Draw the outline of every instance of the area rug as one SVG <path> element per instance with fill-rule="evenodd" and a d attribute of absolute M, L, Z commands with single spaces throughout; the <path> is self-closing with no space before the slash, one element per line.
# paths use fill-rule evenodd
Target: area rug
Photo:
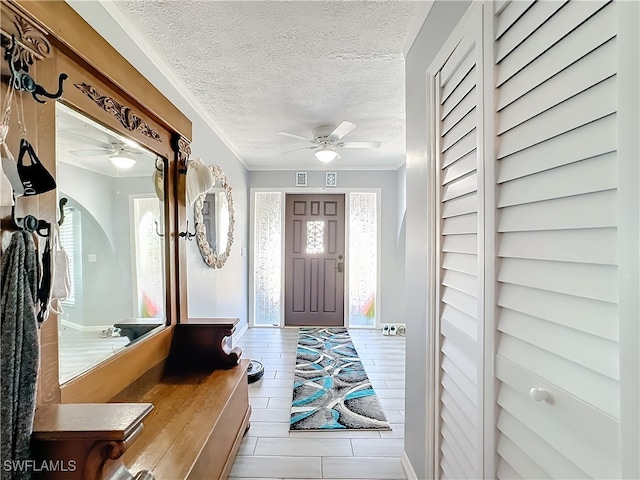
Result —
<path fill-rule="evenodd" d="M 391 429 L 347 330 L 343 328 L 301 328 L 299 332 L 291 413 L 290 430 L 316 430 L 361 429 L 389 430 Z"/>

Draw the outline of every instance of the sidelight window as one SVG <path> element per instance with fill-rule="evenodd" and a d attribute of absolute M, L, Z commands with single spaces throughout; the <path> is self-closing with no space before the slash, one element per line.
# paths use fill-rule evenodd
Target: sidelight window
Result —
<path fill-rule="evenodd" d="M 256 192 L 255 197 L 254 247 L 254 297 L 255 325 L 279 325 L 281 316 L 282 248 L 282 224 L 281 220 L 283 195 L 279 192 Z"/>
<path fill-rule="evenodd" d="M 348 200 L 349 250 L 349 313 L 349 327 L 375 327 L 377 314 L 376 309 L 377 281 L 378 273 L 378 249 L 377 194 L 372 192 L 354 192 L 349 194 Z"/>

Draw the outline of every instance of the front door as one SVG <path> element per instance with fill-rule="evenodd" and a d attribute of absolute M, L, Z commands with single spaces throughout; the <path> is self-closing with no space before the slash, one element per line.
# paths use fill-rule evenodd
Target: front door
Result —
<path fill-rule="evenodd" d="M 331 194 L 303 195 L 286 195 L 285 248 L 285 326 L 344 326 L 344 257 L 345 243 L 344 238 L 345 216 L 344 195 Z"/>

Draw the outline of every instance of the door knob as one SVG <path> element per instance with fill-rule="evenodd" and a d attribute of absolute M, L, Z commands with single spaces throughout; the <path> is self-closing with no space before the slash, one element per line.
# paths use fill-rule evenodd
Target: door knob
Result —
<path fill-rule="evenodd" d="M 550 398 L 550 394 L 547 390 L 540 388 L 531 388 L 529 392 L 530 396 L 534 401 L 539 402 L 546 401 Z"/>
<path fill-rule="evenodd" d="M 344 262 L 338 262 L 337 266 L 337 270 L 339 273 L 343 273 L 344 271 Z"/>

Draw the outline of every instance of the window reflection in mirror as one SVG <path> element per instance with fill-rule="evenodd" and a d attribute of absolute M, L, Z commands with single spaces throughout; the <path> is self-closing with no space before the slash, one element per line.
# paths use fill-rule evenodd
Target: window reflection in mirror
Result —
<path fill-rule="evenodd" d="M 57 182 L 59 198 L 67 198 L 64 221 L 60 228 L 60 240 L 69 258 L 71 282 L 71 294 L 62 304 L 63 313 L 59 316 L 59 367 L 60 383 L 67 381 L 130 345 L 165 324 L 165 262 L 163 182 L 164 161 L 132 140 L 112 131 L 58 102 L 56 109 Z"/>

